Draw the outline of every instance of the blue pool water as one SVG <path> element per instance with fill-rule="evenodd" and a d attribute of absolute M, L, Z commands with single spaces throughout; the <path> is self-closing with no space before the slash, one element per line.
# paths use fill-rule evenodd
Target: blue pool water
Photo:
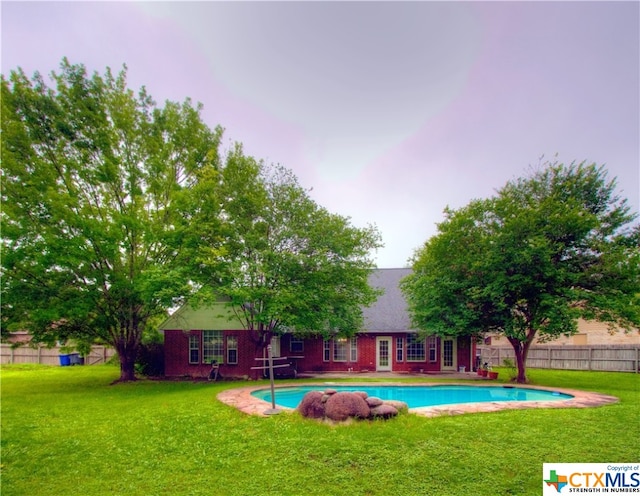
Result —
<path fill-rule="evenodd" d="M 399 400 L 405 402 L 411 408 L 453 404 L 487 402 L 514 401 L 537 401 L 566 400 L 572 398 L 571 395 L 550 391 L 516 387 L 502 386 L 462 386 L 458 385 L 436 386 L 410 386 L 406 385 L 388 386 L 378 385 L 356 386 L 319 385 L 317 386 L 291 387 L 277 388 L 275 392 L 276 404 L 282 407 L 296 408 L 305 394 L 310 391 L 323 391 L 329 388 L 339 391 L 364 391 L 370 396 L 374 396 L 386 400 Z M 271 402 L 271 394 L 270 389 L 262 389 L 250 393 L 254 396 L 264 401 Z"/>

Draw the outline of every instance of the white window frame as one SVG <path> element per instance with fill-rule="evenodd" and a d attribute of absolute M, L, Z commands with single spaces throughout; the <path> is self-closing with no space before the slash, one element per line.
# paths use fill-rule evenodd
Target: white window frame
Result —
<path fill-rule="evenodd" d="M 226 351 L 227 361 L 226 363 L 231 364 L 238 364 L 238 339 L 237 335 L 228 335 L 226 338 L 226 347 L 227 347 Z M 235 352 L 235 358 L 232 357 L 232 352 Z"/>
<path fill-rule="evenodd" d="M 407 336 L 406 355 L 406 362 L 426 362 L 426 346 L 425 339 L 418 339 L 415 334 L 411 334 Z M 414 346 L 418 347 L 421 343 L 422 347 L 422 354 L 416 357 L 416 351 L 420 348 L 414 349 Z"/>
<path fill-rule="evenodd" d="M 201 355 L 200 350 L 200 345 L 201 337 L 199 333 L 191 333 L 188 338 L 189 340 L 189 364 L 199 364 Z M 194 361 L 192 353 L 196 351 L 196 356 Z"/>
<path fill-rule="evenodd" d="M 224 349 L 224 336 L 223 331 L 217 330 L 202 330 L 202 363 L 210 364 L 212 360 L 216 360 L 218 364 L 223 364 L 225 356 Z"/>
<path fill-rule="evenodd" d="M 396 361 L 399 362 L 403 362 L 404 360 L 404 338 L 402 337 L 396 337 Z"/>
<path fill-rule="evenodd" d="M 429 362 L 433 363 L 438 361 L 437 360 L 437 355 L 438 357 L 437 350 L 437 336 L 428 336 L 428 344 L 427 342 L 428 350 L 428 354 Z"/>
<path fill-rule="evenodd" d="M 290 343 L 290 352 L 293 353 L 303 353 L 304 351 L 304 339 L 291 336 Z"/>
<path fill-rule="evenodd" d="M 335 338 L 333 341 L 333 354 L 332 354 L 334 362 L 347 362 L 349 354 L 349 338 Z"/>
<path fill-rule="evenodd" d="M 349 361 L 352 362 L 357 362 L 358 360 L 357 338 L 357 336 L 356 336 L 349 338 Z"/>

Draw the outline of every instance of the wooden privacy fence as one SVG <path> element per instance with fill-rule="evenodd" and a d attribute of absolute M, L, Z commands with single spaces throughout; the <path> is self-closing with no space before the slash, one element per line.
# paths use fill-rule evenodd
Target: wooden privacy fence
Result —
<path fill-rule="evenodd" d="M 563 346 L 534 346 L 530 348 L 526 363 L 527 367 L 536 368 L 603 371 L 630 372 L 640 373 L 640 345 L 567 345 Z M 493 366 L 502 366 L 505 359 L 509 359 L 515 362 L 514 348 L 498 346 L 478 346 L 482 363 L 486 362 Z"/>
<path fill-rule="evenodd" d="M 27 346 L 22 346 L 13 348 L 10 344 L 3 344 L 0 344 L 0 363 L 4 364 L 27 363 L 32 363 L 50 365 L 60 365 L 60 355 L 67 355 L 70 353 L 62 353 L 60 347 L 48 348 L 44 346 L 33 347 Z M 105 346 L 94 346 L 84 360 L 85 365 L 103 364 L 107 362 L 111 357 L 115 355 L 115 350 Z"/>

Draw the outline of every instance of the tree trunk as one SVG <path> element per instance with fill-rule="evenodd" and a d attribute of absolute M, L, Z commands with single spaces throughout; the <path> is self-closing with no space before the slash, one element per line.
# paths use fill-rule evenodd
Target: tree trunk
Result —
<path fill-rule="evenodd" d="M 135 354 L 132 358 L 131 354 L 124 354 L 124 355 L 119 352 L 120 366 L 120 377 L 118 382 L 136 381 L 135 372 Z"/>
<path fill-rule="evenodd" d="M 118 354 L 120 365 L 120 377 L 117 382 L 122 382 L 135 381 L 135 364 L 138 352 L 139 340 L 130 334 L 128 339 L 124 336 L 120 337 L 115 344 L 115 348 Z"/>
<path fill-rule="evenodd" d="M 514 350 L 517 368 L 518 372 L 516 382 L 520 384 L 524 384 L 527 382 L 526 371 L 526 361 L 530 344 L 531 344 L 531 340 L 521 341 L 516 338 L 508 338 Z"/>

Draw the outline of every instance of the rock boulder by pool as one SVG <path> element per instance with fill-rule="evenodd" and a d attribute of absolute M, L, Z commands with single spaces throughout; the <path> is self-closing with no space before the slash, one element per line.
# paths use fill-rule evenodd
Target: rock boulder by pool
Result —
<path fill-rule="evenodd" d="M 323 400 L 324 393 L 318 391 L 311 391 L 304 396 L 297 408 L 301 415 L 308 418 L 324 418 L 325 414 L 325 404 Z"/>
<path fill-rule="evenodd" d="M 363 419 L 381 418 L 386 419 L 397 416 L 400 411 L 407 411 L 407 405 L 398 401 L 388 402 L 376 397 L 370 397 L 365 393 L 360 391 L 354 392 L 337 392 L 333 389 L 328 389 L 323 392 L 317 391 L 311 391 L 305 394 L 297 408 L 298 413 L 307 418 L 326 419 L 339 422 L 352 418 Z"/>

